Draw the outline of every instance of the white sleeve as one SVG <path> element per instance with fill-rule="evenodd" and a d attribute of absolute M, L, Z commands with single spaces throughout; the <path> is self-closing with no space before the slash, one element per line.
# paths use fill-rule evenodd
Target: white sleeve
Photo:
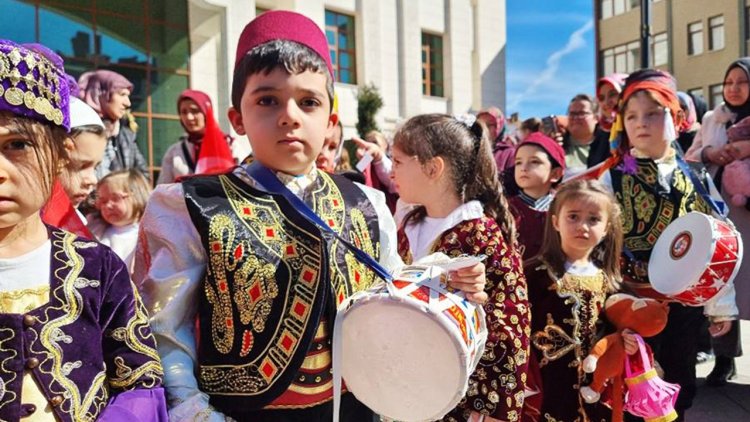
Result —
<path fill-rule="evenodd" d="M 614 191 L 612 181 L 612 177 L 610 171 L 608 170 L 602 174 L 598 180 L 609 192 L 614 194 Z"/>
<path fill-rule="evenodd" d="M 383 265 L 390 273 L 395 273 L 404 265 L 398 253 L 397 234 L 396 224 L 385 201 L 385 195 L 381 192 L 377 190 L 358 183 L 354 183 L 363 191 L 370 201 L 375 209 L 378 218 L 380 249 L 380 256 L 379 263 Z"/>
<path fill-rule="evenodd" d="M 158 185 L 150 199 L 140 224 L 140 232 L 133 278 L 141 293 L 150 315 L 150 325 L 156 339 L 158 350 L 165 372 L 164 385 L 170 407 L 170 415 L 178 419 L 185 418 L 192 419 L 198 412 L 212 420 L 224 420 L 209 407 L 207 395 L 200 392 L 195 374 L 195 365 L 197 358 L 194 328 L 197 311 L 199 291 L 204 276 L 207 259 L 200 237 L 190 218 L 185 202 L 182 184 Z"/>
<path fill-rule="evenodd" d="M 737 319 L 739 312 L 738 308 L 736 304 L 735 291 L 734 283 L 732 282 L 726 286 L 713 298 L 704 304 L 704 314 L 709 317 L 710 321 L 713 322 L 729 321 Z"/>

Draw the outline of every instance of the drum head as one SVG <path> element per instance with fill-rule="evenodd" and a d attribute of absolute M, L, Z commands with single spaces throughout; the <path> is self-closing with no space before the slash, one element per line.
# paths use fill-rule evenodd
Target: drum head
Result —
<path fill-rule="evenodd" d="M 465 367 L 466 357 L 456 336 L 441 321 L 439 316 L 383 295 L 377 295 L 358 302 L 348 310 L 342 325 L 342 373 L 347 388 L 362 402 L 378 414 L 397 420 L 408 421 L 434 420 L 441 417 L 453 408 L 463 396 L 467 378 Z"/>
<path fill-rule="evenodd" d="M 685 291 L 693 284 L 697 282 L 711 260 L 715 245 L 712 221 L 708 216 L 694 211 L 679 218 L 671 223 L 657 240 L 649 261 L 648 274 L 653 288 L 658 292 L 665 295 L 675 295 Z"/>

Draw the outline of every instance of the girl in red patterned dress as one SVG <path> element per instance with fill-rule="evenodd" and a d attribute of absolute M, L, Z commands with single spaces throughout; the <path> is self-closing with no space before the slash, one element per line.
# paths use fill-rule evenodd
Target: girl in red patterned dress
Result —
<path fill-rule="evenodd" d="M 565 183 L 557 192 L 549 210 L 545 226 L 544 242 L 538 260 L 529 261 L 525 266 L 532 314 L 532 367 L 539 366 L 541 382 L 530 380 L 534 385 L 541 384 L 543 392 L 539 412 L 534 418 L 526 408 L 525 420 L 568 422 L 608 421 L 610 413 L 599 402 L 588 405 L 579 393 L 579 388 L 589 384 L 582 363 L 597 339 L 601 311 L 607 296 L 618 289 L 620 277 L 618 260 L 622 246 L 622 232 L 619 207 L 613 195 L 598 181 L 578 180 Z M 628 353 L 632 352 L 633 338 L 624 333 Z"/>
<path fill-rule="evenodd" d="M 515 421 L 520 419 L 526 383 L 530 324 L 525 280 L 521 270 L 520 255 L 516 248 L 514 224 L 499 182 L 489 139 L 483 125 L 477 122 L 470 125 L 451 116 L 439 114 L 414 116 L 395 135 L 393 150 L 393 180 L 402 201 L 417 205 L 403 218 L 398 235 L 400 254 L 407 264 L 436 252 L 441 252 L 452 257 L 463 255 L 486 255 L 486 292 L 489 298 L 485 305 L 489 335 L 482 359 L 470 380 L 468 392 L 456 408 L 445 417 L 445 421 Z"/>

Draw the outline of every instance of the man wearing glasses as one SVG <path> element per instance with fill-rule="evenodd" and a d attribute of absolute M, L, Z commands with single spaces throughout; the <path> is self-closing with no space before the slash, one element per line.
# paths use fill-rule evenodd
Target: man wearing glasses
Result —
<path fill-rule="evenodd" d="M 582 172 L 587 169 L 605 160 L 609 155 L 609 146 L 607 133 L 598 128 L 596 115 L 597 105 L 593 98 L 586 94 L 577 94 L 570 102 L 568 108 L 568 130 L 563 139 L 563 145 L 566 155 L 566 178 Z"/>

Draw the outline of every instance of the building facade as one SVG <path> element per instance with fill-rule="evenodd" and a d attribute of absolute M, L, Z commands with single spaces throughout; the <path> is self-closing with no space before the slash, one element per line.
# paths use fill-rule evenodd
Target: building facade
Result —
<path fill-rule="evenodd" d="M 347 138 L 356 133 L 357 109 L 356 95 L 359 87 L 372 84 L 378 88 L 385 104 L 375 120 L 385 132 L 391 132 L 400 120 L 425 112 L 464 113 L 492 105 L 503 108 L 505 104 L 505 55 L 506 33 L 505 0 L 101 0 L 1 0 L 0 36 L 20 43 L 41 42 L 64 56 L 67 71 L 76 77 L 85 71 L 100 68 L 112 69 L 128 77 L 135 85 L 132 95 L 133 112 L 139 125 L 138 142 L 153 171 L 158 172 L 163 153 L 182 133 L 175 101 L 182 90 L 189 87 L 206 91 L 214 101 L 221 126 L 228 131 L 229 125 L 225 112 L 229 105 L 236 44 L 243 27 L 259 13 L 275 9 L 294 10 L 312 18 L 326 33 L 334 66 L 340 116 Z"/>
<path fill-rule="evenodd" d="M 701 95 L 712 108 L 722 101 L 722 83 L 726 69 L 730 63 L 740 57 L 747 56 L 750 33 L 748 27 L 750 0 L 652 0 L 651 23 L 650 66 L 667 70 L 675 76 L 680 90 Z M 597 33 L 597 73 L 599 77 L 615 72 L 629 73 L 640 68 L 640 31 L 641 13 L 640 0 L 594 0 L 594 5 Z"/>

